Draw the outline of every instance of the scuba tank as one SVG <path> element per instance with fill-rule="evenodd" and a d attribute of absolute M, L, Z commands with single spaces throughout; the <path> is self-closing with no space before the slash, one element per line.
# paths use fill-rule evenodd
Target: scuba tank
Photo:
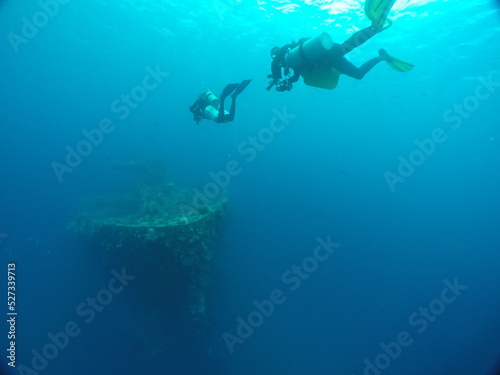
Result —
<path fill-rule="evenodd" d="M 219 108 L 220 103 L 220 99 L 211 91 L 208 89 L 206 89 L 201 95 L 207 102 L 210 105 L 216 108 Z"/>
<path fill-rule="evenodd" d="M 219 111 L 212 105 L 208 105 L 210 106 L 205 107 L 204 112 L 204 117 L 210 120 L 213 120 L 217 118 L 219 114 Z"/>
<path fill-rule="evenodd" d="M 333 42 L 329 34 L 324 32 L 314 37 L 309 39 L 303 43 L 293 49 L 286 54 L 284 58 L 285 64 L 289 67 L 294 67 L 298 66 L 327 52 L 332 48 Z"/>

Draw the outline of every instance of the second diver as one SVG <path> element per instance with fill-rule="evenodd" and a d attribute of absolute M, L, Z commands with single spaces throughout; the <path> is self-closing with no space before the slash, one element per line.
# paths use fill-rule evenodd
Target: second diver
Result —
<path fill-rule="evenodd" d="M 236 97 L 247 87 L 251 80 L 245 80 L 240 83 L 232 84 L 228 84 L 223 90 L 219 97 L 209 90 L 208 89 L 203 92 L 189 108 L 197 124 L 204 119 L 212 120 L 218 123 L 226 123 L 234 120 L 236 108 Z M 231 95 L 232 100 L 229 112 L 225 110 L 224 106 L 225 98 L 230 95 Z"/>

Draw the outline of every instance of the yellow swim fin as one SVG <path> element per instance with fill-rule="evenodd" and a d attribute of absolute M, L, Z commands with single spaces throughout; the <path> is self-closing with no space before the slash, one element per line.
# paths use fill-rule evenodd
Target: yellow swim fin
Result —
<path fill-rule="evenodd" d="M 400 72 L 407 72 L 413 69 L 415 65 L 395 57 L 389 54 L 383 49 L 381 49 L 380 51 L 379 49 L 379 54 L 380 58 L 386 61 L 386 62 L 391 68 Z"/>
<path fill-rule="evenodd" d="M 381 31 L 389 27 L 393 23 L 387 19 L 388 14 L 391 9 L 396 1 L 397 0 L 366 0 L 365 5 L 365 13 L 368 18 L 372 21 L 372 25 L 376 30 Z"/>

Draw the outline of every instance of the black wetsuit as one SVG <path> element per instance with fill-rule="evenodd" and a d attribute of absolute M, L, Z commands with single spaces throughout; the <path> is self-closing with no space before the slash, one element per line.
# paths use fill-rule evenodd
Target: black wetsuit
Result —
<path fill-rule="evenodd" d="M 366 62 L 359 68 L 352 64 L 344 55 L 350 52 L 364 43 L 378 32 L 369 27 L 357 32 L 341 44 L 334 43 L 333 47 L 327 52 L 312 60 L 293 68 L 294 74 L 288 80 L 289 84 L 297 81 L 303 73 L 316 68 L 334 68 L 343 74 L 356 79 L 361 79 L 377 64 L 383 60 L 378 56 Z M 291 43 L 284 46 L 279 50 L 271 66 L 273 78 L 277 79 L 281 79 L 281 67 L 286 68 L 284 61 L 284 57 L 288 51 L 302 43 L 309 38 L 303 39 L 298 43 Z"/>
<path fill-rule="evenodd" d="M 215 121 L 218 123 L 222 123 L 231 122 L 233 121 L 235 116 L 236 102 L 236 97 L 232 97 L 232 100 L 230 108 L 229 114 L 225 114 L 224 106 L 225 98 L 221 98 L 219 109 L 219 113 L 217 118 Z"/>

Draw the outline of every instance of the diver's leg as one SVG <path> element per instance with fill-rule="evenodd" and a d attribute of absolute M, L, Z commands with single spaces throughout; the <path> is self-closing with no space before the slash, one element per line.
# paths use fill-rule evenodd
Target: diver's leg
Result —
<path fill-rule="evenodd" d="M 235 116 L 236 100 L 236 96 L 234 97 L 232 97 L 232 101 L 230 109 L 229 114 L 225 116 L 226 123 L 227 122 L 231 122 L 233 121 Z"/>
<path fill-rule="evenodd" d="M 224 98 L 231 94 L 239 85 L 240 84 L 228 84 L 223 90 L 220 96 L 220 99 Z"/>
<path fill-rule="evenodd" d="M 360 46 L 372 37 L 378 33 L 373 27 L 368 27 L 361 30 L 352 35 L 350 38 L 345 41 L 339 46 L 339 50 L 342 55 L 344 55 L 350 52 L 355 48 Z"/>
<path fill-rule="evenodd" d="M 372 59 L 366 62 L 359 68 L 354 65 L 348 60 L 344 57 L 336 58 L 332 66 L 336 69 L 341 73 L 353 78 L 358 79 L 362 79 L 372 68 L 383 60 L 378 57 Z"/>
<path fill-rule="evenodd" d="M 224 107 L 225 97 L 220 96 L 220 103 L 218 111 L 219 111 L 218 116 L 216 120 L 217 123 L 221 123 L 225 122 L 225 114 Z"/>
<path fill-rule="evenodd" d="M 251 81 L 251 79 L 249 80 L 243 80 L 234 91 L 231 95 L 232 98 L 236 98 L 248 85 Z"/>
<path fill-rule="evenodd" d="M 229 113 L 225 118 L 227 122 L 230 122 L 234 120 L 235 115 L 236 103 L 236 99 L 241 92 L 246 88 L 251 81 L 251 79 L 249 80 L 245 80 L 241 82 L 231 95 L 232 100 L 231 107 Z"/>
<path fill-rule="evenodd" d="M 228 84 L 223 90 L 219 98 L 220 100 L 219 113 L 216 121 L 219 123 L 226 122 L 226 118 L 224 108 L 224 104 L 226 97 L 232 93 L 233 91 L 237 89 L 240 84 Z"/>
<path fill-rule="evenodd" d="M 378 57 L 376 57 L 369 60 L 363 64 L 359 69 L 358 67 L 358 71 L 361 76 L 357 79 L 362 79 L 367 73 L 379 63 L 383 60 Z"/>

